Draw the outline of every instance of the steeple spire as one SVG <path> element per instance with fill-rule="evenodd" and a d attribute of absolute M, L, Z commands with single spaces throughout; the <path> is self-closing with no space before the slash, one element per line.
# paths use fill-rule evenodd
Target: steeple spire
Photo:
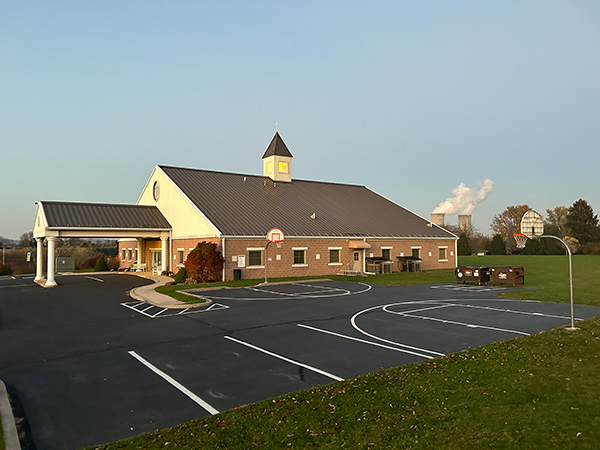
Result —
<path fill-rule="evenodd" d="M 291 182 L 291 163 L 292 155 L 277 130 L 273 138 L 262 157 L 263 161 L 263 175 L 269 177 L 275 181 Z"/>

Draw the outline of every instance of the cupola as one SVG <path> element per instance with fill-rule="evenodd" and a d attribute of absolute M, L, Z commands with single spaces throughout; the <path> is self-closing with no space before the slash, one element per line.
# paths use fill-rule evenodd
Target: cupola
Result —
<path fill-rule="evenodd" d="M 275 135 L 266 150 L 262 158 L 263 160 L 263 175 L 268 177 L 275 181 L 288 182 L 292 182 L 291 171 L 291 163 L 292 155 L 285 144 L 278 132 L 276 131 Z"/>

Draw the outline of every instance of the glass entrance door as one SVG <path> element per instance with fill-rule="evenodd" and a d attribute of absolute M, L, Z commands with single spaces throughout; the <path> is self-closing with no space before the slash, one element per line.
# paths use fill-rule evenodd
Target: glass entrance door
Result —
<path fill-rule="evenodd" d="M 161 261 L 161 250 L 151 250 L 151 261 L 152 273 L 156 273 L 160 274 L 162 272 Z"/>

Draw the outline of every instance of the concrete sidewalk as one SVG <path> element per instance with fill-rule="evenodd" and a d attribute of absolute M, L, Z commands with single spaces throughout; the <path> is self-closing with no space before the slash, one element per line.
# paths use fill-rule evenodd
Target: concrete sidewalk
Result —
<path fill-rule="evenodd" d="M 1 422 L 0 426 L 2 426 L 4 435 L 4 442 L 6 450 L 20 450 L 21 447 L 14 416 L 5 385 L 1 379 L 0 382 L 0 410 Z"/>
<path fill-rule="evenodd" d="M 208 300 L 203 303 L 185 303 L 163 294 L 156 292 L 155 288 L 160 286 L 172 284 L 174 280 L 170 277 L 162 275 L 154 275 L 147 273 L 142 273 L 128 272 L 128 274 L 133 274 L 154 281 L 154 284 L 146 285 L 132 289 L 129 293 L 130 296 L 136 300 L 151 304 L 158 307 L 164 308 L 181 309 L 185 308 L 204 307 L 209 306 L 212 302 Z"/>

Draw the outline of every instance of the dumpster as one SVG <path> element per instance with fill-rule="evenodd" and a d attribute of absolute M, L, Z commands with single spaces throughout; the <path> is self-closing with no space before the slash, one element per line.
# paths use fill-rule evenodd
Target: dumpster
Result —
<path fill-rule="evenodd" d="M 510 284 L 514 286 L 524 284 L 524 267 L 492 267 L 491 272 L 492 284 Z"/>
<path fill-rule="evenodd" d="M 235 269 L 233 270 L 234 280 L 241 280 L 241 269 Z"/>
<path fill-rule="evenodd" d="M 478 266 L 462 266 L 456 268 L 455 272 L 457 279 L 457 283 L 466 283 L 487 284 L 490 280 L 490 272 L 489 267 L 485 266 L 480 267 Z"/>

